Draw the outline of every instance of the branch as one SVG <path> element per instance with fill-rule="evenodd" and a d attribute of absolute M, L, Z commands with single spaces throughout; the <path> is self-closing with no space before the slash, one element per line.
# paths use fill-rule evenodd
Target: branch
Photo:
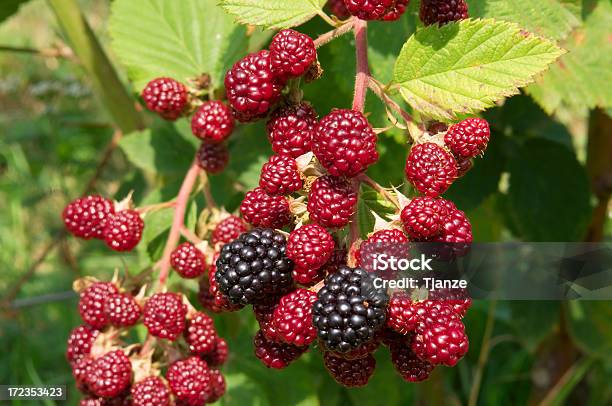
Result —
<path fill-rule="evenodd" d="M 182 227 L 181 225 L 180 231 L 181 235 L 190 242 L 195 245 L 197 245 L 203 241 L 192 231 L 183 225 Z"/>
<path fill-rule="evenodd" d="M 396 112 L 407 122 L 412 122 L 413 120 L 412 116 L 401 108 L 401 106 L 386 94 L 381 83 L 374 78 L 370 77 L 368 82 L 368 86 L 387 106 Z"/>
<path fill-rule="evenodd" d="M 321 35 L 314 40 L 315 47 L 318 48 L 345 34 L 349 32 L 353 29 L 354 20 L 355 19 L 351 18 L 335 29 Z"/>
<path fill-rule="evenodd" d="M 492 300 L 489 305 L 488 316 L 482 341 L 480 351 L 477 368 L 473 380 L 468 403 L 468 406 L 475 406 L 478 404 L 478 400 L 483 373 L 485 367 L 487 362 L 490 351 L 490 341 L 492 334 L 495 321 L 495 313 L 497 302 L 496 300 Z"/>
<path fill-rule="evenodd" d="M 380 194 L 387 200 L 393 204 L 398 208 L 401 208 L 398 199 L 394 196 L 387 190 L 378 183 L 365 174 L 362 174 L 357 177 L 360 181 L 366 184 Z"/>
<path fill-rule="evenodd" d="M 12 46 L 0 45 L 0 52 L 4 52 L 23 53 L 29 54 L 37 56 L 53 58 L 61 58 L 65 59 L 74 60 L 75 58 L 73 53 L 69 48 L 65 46 L 39 49 L 27 47 L 16 47 Z"/>
<path fill-rule="evenodd" d="M 208 208 L 213 208 L 217 207 L 217 206 L 211 191 L 209 179 L 206 171 L 202 170 L 200 173 L 201 184 L 202 190 L 206 204 Z"/>
<path fill-rule="evenodd" d="M 198 164 L 195 158 L 185 177 L 177 196 L 172 226 L 164 250 L 162 258 L 159 264 L 160 268 L 159 285 L 160 290 L 165 284 L 169 273 L 170 263 L 170 258 L 173 251 L 179 242 L 181 229 L 184 224 L 184 219 L 186 208 L 190 195 L 201 169 Z"/>
<path fill-rule="evenodd" d="M 355 40 L 357 68 L 356 73 L 355 89 L 352 108 L 361 112 L 363 112 L 370 74 L 368 63 L 367 23 L 365 20 L 355 19 L 353 25 Z"/>

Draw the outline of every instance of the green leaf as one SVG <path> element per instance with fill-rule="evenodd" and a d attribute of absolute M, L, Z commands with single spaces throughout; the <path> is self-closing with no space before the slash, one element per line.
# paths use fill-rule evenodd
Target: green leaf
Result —
<path fill-rule="evenodd" d="M 213 86 L 218 87 L 222 85 L 223 75 L 233 62 L 246 52 L 248 41 L 244 27 L 234 24 L 231 18 L 218 6 L 216 0 L 186 0 L 176 1 L 154 0 L 117 0 L 112 3 L 111 16 L 109 24 L 113 48 L 120 59 L 127 67 L 129 76 L 135 83 L 136 90 L 141 90 L 149 80 L 162 76 L 169 76 L 181 81 L 185 81 L 204 73 L 211 75 Z"/>
<path fill-rule="evenodd" d="M 526 90 L 542 107 L 547 113 L 552 114 L 563 108 L 568 108 L 586 112 L 586 108 L 590 109 L 595 107 L 608 108 L 612 106 L 612 89 L 610 85 L 612 81 L 612 41 L 610 41 L 610 28 L 612 24 L 612 6 L 610 2 L 602 1 L 588 17 L 583 28 L 573 32 L 564 46 L 569 52 L 565 55 L 547 72 Z"/>
<path fill-rule="evenodd" d="M 479 0 L 470 2 L 470 17 L 494 18 L 517 23 L 523 28 L 531 32 L 557 40 L 565 38 L 573 29 L 581 24 L 579 9 L 576 11 L 576 4 L 572 2 L 567 3 L 556 0 L 515 0 L 511 1 L 503 0 Z M 482 3 L 475 7 L 473 12 L 473 3 Z"/>
<path fill-rule="evenodd" d="M 508 305 L 511 311 L 512 326 L 515 331 L 517 339 L 524 343 L 531 352 L 535 351 L 537 347 L 548 335 L 552 334 L 553 330 L 557 325 L 559 321 L 559 303 L 551 301 L 533 302 L 535 301 L 509 301 Z M 537 312 L 532 310 L 537 308 Z"/>
<path fill-rule="evenodd" d="M 240 23 L 261 26 L 268 28 L 277 29 L 288 28 L 302 24 L 321 12 L 327 0 L 222 0 L 220 4 L 227 12 L 235 16 Z"/>
<path fill-rule="evenodd" d="M 523 32 L 516 24 L 491 20 L 467 20 L 442 26 L 431 26 L 420 30 L 406 42 L 396 62 L 393 79 L 399 86 L 400 93 L 413 108 L 436 119 L 447 121 L 455 119 L 461 113 L 472 114 L 490 107 L 503 98 L 518 93 L 518 89 L 533 81 L 534 76 L 543 70 L 564 52 L 551 41 Z"/>
<path fill-rule="evenodd" d="M 523 238 L 532 241 L 579 241 L 583 239 L 590 219 L 591 210 L 589 181 L 585 169 L 567 148 L 557 143 L 543 139 L 531 139 L 523 145 L 509 163 L 510 183 L 508 192 L 509 200 L 508 204 Z"/>
<path fill-rule="evenodd" d="M 195 148 L 188 142 L 171 126 L 167 125 L 160 128 L 155 128 L 137 132 L 128 135 L 122 138 L 119 144 L 121 148 L 134 165 L 143 170 L 157 173 L 174 174 L 178 175 L 186 172 L 192 161 L 195 154 Z"/>
<path fill-rule="evenodd" d="M 612 308 L 607 301 L 571 301 L 567 303 L 568 327 L 570 335 L 579 347 L 585 352 L 592 355 L 610 360 L 612 352 Z"/>

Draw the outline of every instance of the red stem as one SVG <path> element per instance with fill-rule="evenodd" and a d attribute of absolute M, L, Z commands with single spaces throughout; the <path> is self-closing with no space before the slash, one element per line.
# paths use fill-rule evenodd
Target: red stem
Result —
<path fill-rule="evenodd" d="M 336 28 L 321 35 L 314 40 L 315 47 L 318 48 L 328 43 L 334 39 L 339 37 L 349 32 L 353 27 L 353 20 L 349 19 L 344 23 L 340 26 Z"/>
<path fill-rule="evenodd" d="M 356 44 L 356 51 L 357 71 L 355 85 L 355 90 L 352 109 L 363 112 L 370 73 L 368 63 L 367 23 L 366 21 L 356 18 L 353 26 Z"/>
<path fill-rule="evenodd" d="M 355 207 L 355 211 L 350 220 L 349 229 L 349 239 L 348 250 L 350 250 L 354 242 L 360 238 L 360 234 L 358 216 L 358 202 Z M 357 177 L 352 180 L 352 186 L 359 197 L 360 181 Z"/>
<path fill-rule="evenodd" d="M 181 230 L 184 224 L 184 219 L 187 203 L 196 180 L 201 169 L 195 159 L 184 179 L 184 180 L 177 196 L 173 221 L 160 264 L 159 289 L 165 285 L 169 273 L 170 263 L 170 257 L 172 252 L 179 242 Z"/>

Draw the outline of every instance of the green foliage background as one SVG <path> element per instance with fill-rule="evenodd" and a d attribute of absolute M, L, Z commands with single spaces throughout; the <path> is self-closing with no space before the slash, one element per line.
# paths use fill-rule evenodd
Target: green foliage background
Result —
<path fill-rule="evenodd" d="M 63 239 L 31 276 L 27 272 L 49 242 L 57 238 L 62 229 L 59 214 L 66 203 L 82 192 L 113 133 L 113 118 L 100 102 L 91 78 L 73 59 L 41 57 L 30 53 L 10 52 L 6 47 L 49 48 L 66 39 L 47 1 L 7 1 L 0 3 L 0 248 L 0 384 L 70 385 L 69 405 L 78 401 L 64 353 L 68 331 L 79 323 L 75 297 L 70 292 L 72 280 L 87 274 L 108 280 L 116 267 L 138 273 L 160 257 L 172 214 L 163 210 L 147 217 L 143 242 L 133 254 L 110 253 L 101 242 Z M 446 194 L 471 218 L 476 241 L 582 241 L 586 236 L 596 203 L 587 166 L 588 131 L 600 119 L 610 138 L 611 78 L 611 46 L 612 6 L 606 0 L 470 0 L 471 16 L 513 22 L 532 32 L 552 39 L 569 52 L 522 92 L 483 113 L 492 125 L 492 141 L 484 158 Z M 471 343 L 468 355 L 456 368 L 438 368 L 430 381 L 417 385 L 404 383 L 393 371 L 385 348 L 377 352 L 378 367 L 370 386 L 354 390 L 342 389 L 329 378 L 315 349 L 285 371 L 267 371 L 252 354 L 253 318 L 246 312 L 216 317 L 220 332 L 230 342 L 231 358 L 225 370 L 229 389 L 221 404 L 275 404 L 467 404 L 477 374 L 482 374 L 478 404 L 537 404 L 547 393 L 554 404 L 606 404 L 612 400 L 612 307 L 609 302 L 476 302 L 465 320 Z M 163 74 L 183 79 L 205 71 L 212 75 L 213 84 L 219 84 L 227 67 L 239 56 L 266 43 L 271 33 L 258 29 L 248 38 L 245 30 L 211 0 L 173 2 L 160 0 L 118 1 L 110 2 L 85 0 L 78 3 L 133 98 L 149 79 Z M 95 190 L 118 199 L 133 189 L 140 205 L 173 199 L 197 146 L 186 121 L 170 125 L 146 114 L 147 129 L 124 136 Z M 229 210 L 235 210 L 244 192 L 256 185 L 261 165 L 271 153 L 261 124 L 240 127 L 230 141 L 232 160 L 226 173 L 211 178 L 215 199 Z M 325 73 L 322 79 L 305 87 L 305 98 L 315 105 L 320 115 L 351 104 L 354 72 L 353 39 L 347 35 L 323 47 L 318 54 Z M 369 27 L 370 61 L 373 75 L 384 83 L 391 80 L 401 47 L 419 26 L 417 15 L 418 1 L 412 0 L 408 13 L 396 24 L 372 22 Z M 380 135 L 381 161 L 368 171 L 380 184 L 402 186 L 407 136 L 397 129 Z M 373 220 L 366 210 L 385 211 L 375 193 L 366 190 L 360 207 L 362 231 L 367 232 Z M 365 107 L 375 128 L 388 126 L 387 114 L 371 93 Z M 329 29 L 317 16 L 299 28 L 315 37 Z M 193 226 L 204 203 L 196 199 L 188 209 L 188 223 Z M 194 296 L 198 286 L 173 279 L 171 286 Z M 548 381 L 557 379 L 567 371 L 563 385 L 553 387 Z M 483 343 L 489 352 L 485 364 L 479 363 Z M 604 238 L 610 242 L 612 229 L 608 220 Z M 12 287 L 21 286 L 13 298 Z"/>

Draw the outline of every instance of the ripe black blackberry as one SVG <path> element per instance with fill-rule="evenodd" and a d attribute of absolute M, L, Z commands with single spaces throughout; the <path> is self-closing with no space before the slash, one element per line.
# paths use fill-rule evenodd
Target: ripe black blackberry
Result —
<path fill-rule="evenodd" d="M 292 273 L 294 266 L 292 261 L 286 257 L 286 240 L 283 235 L 269 228 L 256 228 L 241 235 L 238 239 L 224 245 L 217 261 L 215 277 L 220 291 L 234 304 L 244 304 L 255 303 L 272 295 L 279 295 L 289 290 L 293 286 Z"/>
<path fill-rule="evenodd" d="M 374 276 L 359 268 L 353 269 L 342 265 L 336 273 L 327 276 L 324 285 L 318 293 L 318 298 L 313 307 L 313 323 L 317 330 L 319 338 L 328 350 L 340 353 L 346 353 L 374 339 L 378 331 L 384 326 L 386 309 L 389 299 L 384 289 L 375 289 L 374 284 Z"/>

